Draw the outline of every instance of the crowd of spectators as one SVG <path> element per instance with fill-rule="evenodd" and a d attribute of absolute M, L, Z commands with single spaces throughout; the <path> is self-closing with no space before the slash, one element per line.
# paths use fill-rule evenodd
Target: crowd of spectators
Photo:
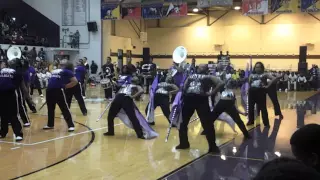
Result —
<path fill-rule="evenodd" d="M 280 78 L 277 82 L 277 90 L 282 91 L 298 91 L 317 90 L 318 88 L 318 83 L 319 69 L 317 65 L 312 65 L 312 67 L 308 72 L 304 73 L 285 71 L 276 71 L 270 70 L 266 72 L 269 73 L 275 77 Z M 236 88 L 241 86 L 243 83 L 242 79 L 243 80 L 245 76 L 245 71 L 240 69 L 237 70 L 231 69 L 226 72 L 226 73 L 225 77 L 228 81 L 230 78 L 232 86 Z M 219 76 L 221 72 L 217 71 L 216 70 L 216 75 Z"/>
<path fill-rule="evenodd" d="M 1 10 L 0 15 L 0 44 L 8 44 L 21 45 L 42 46 L 47 46 L 49 45 L 48 40 L 47 38 L 30 35 L 28 32 L 28 25 L 26 24 L 20 24 L 15 17 L 11 17 L 7 12 Z"/>

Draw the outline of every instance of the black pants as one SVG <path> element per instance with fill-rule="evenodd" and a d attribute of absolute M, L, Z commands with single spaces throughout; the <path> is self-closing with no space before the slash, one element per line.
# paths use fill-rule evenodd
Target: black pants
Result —
<path fill-rule="evenodd" d="M 215 106 L 212 112 L 212 117 L 214 121 L 224 112 L 225 112 L 230 115 L 231 118 L 233 119 L 240 129 L 245 136 L 248 136 L 249 134 L 243 122 L 240 117 L 239 113 L 235 105 L 235 100 L 223 100 L 221 98 Z"/>
<path fill-rule="evenodd" d="M 154 109 L 155 109 L 159 106 L 160 106 L 163 113 L 169 122 L 170 123 L 169 117 L 170 115 L 170 106 L 169 95 L 160 94 L 156 93 L 154 97 Z M 147 114 L 148 108 L 149 104 L 148 104 L 145 110 L 146 116 Z"/>
<path fill-rule="evenodd" d="M 17 90 L 18 96 L 19 112 L 19 114 L 24 124 L 29 123 L 30 123 L 30 120 L 27 113 L 27 109 L 23 95 L 21 90 L 19 89 Z"/>
<path fill-rule="evenodd" d="M 64 89 L 47 89 L 46 92 L 46 99 L 48 111 L 48 124 L 46 124 L 50 127 L 54 127 L 55 109 L 57 103 L 60 109 L 69 128 L 72 127 L 74 127 L 74 125 L 70 111 L 66 100 L 65 91 Z"/>
<path fill-rule="evenodd" d="M 311 87 L 315 90 L 319 89 L 318 88 L 318 78 L 315 76 L 314 76 L 311 82 L 312 86 Z"/>
<path fill-rule="evenodd" d="M 18 95 L 17 91 L 13 90 L 8 90 L 10 91 L 1 91 L 0 94 L 1 103 L 0 104 L 0 114 L 1 124 L 1 128 L 0 132 L 2 137 L 6 136 L 8 132 L 8 123 L 10 122 L 12 126 L 14 134 L 17 136 L 23 137 L 22 127 L 23 127 L 22 123 L 19 121 L 18 116 Z"/>
<path fill-rule="evenodd" d="M 35 89 L 39 90 L 38 91 L 39 95 L 42 95 L 42 91 L 41 88 L 37 87 L 39 88 L 36 88 L 34 84 L 31 84 L 30 87 L 30 95 L 33 95 L 34 88 Z"/>
<path fill-rule="evenodd" d="M 209 149 L 216 147 L 215 139 L 215 133 L 214 124 L 211 117 L 210 109 L 207 96 L 203 96 L 197 95 L 193 94 L 195 95 L 190 95 L 184 96 L 184 103 L 182 109 L 182 118 L 183 120 L 180 126 L 179 132 L 180 144 L 180 145 L 185 146 L 189 145 L 188 136 L 188 126 L 190 119 L 196 110 L 199 117 L 207 139 L 209 145 Z"/>
<path fill-rule="evenodd" d="M 172 104 L 174 102 L 176 95 L 177 94 L 173 94 L 171 95 L 171 99 L 170 103 Z"/>
<path fill-rule="evenodd" d="M 267 112 L 266 99 L 266 90 L 263 88 L 250 88 L 249 91 L 249 97 L 248 95 L 249 103 L 249 123 L 253 123 L 255 119 L 254 120 L 255 103 L 258 106 L 262 114 L 262 116 L 263 122 L 265 126 L 269 126 L 268 111 Z"/>
<path fill-rule="evenodd" d="M 268 90 L 267 88 L 267 93 L 272 102 L 274 107 L 274 111 L 276 116 L 278 115 L 282 115 L 281 109 L 280 106 L 277 95 L 277 92 L 276 85 L 271 85 L 271 86 Z"/>
<path fill-rule="evenodd" d="M 148 94 L 150 89 L 149 90 L 150 85 L 152 85 L 154 78 L 152 77 L 150 78 L 146 78 L 146 94 Z"/>
<path fill-rule="evenodd" d="M 114 119 L 121 109 L 123 109 L 127 115 L 131 122 L 136 133 L 138 138 L 143 137 L 143 133 L 139 121 L 136 116 L 134 108 L 134 103 L 132 99 L 132 98 L 129 97 L 124 95 L 125 94 L 117 94 L 110 107 L 108 117 L 108 130 L 110 133 L 114 133 Z"/>
<path fill-rule="evenodd" d="M 70 109 L 72 100 L 73 95 L 74 96 L 78 103 L 81 110 L 82 114 L 86 114 L 87 112 L 87 111 L 83 97 L 81 93 L 81 85 L 80 83 L 75 86 L 71 88 L 67 89 L 66 89 L 65 93 L 66 91 L 66 98 L 69 109 Z"/>
<path fill-rule="evenodd" d="M 112 98 L 112 94 L 113 92 L 112 88 L 106 88 L 108 89 L 104 89 L 105 98 L 108 99 Z"/>

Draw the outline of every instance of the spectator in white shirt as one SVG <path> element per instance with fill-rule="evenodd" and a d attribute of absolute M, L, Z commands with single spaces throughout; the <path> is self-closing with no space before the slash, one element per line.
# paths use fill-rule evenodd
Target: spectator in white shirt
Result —
<path fill-rule="evenodd" d="M 279 84 L 279 90 L 282 91 L 280 90 L 285 90 L 285 91 L 287 90 L 288 78 L 289 72 L 287 72 L 283 71 L 282 73 L 280 72 L 278 73 L 282 75 L 279 75 L 283 77 L 281 79 L 280 77 Z"/>
<path fill-rule="evenodd" d="M 300 90 L 305 90 L 307 85 L 307 81 L 306 77 L 302 74 L 298 75 L 297 81 L 299 86 L 298 85 L 299 89 Z"/>
<path fill-rule="evenodd" d="M 292 83 L 294 87 L 294 90 L 296 90 L 297 82 L 297 77 L 295 73 L 293 72 L 292 71 L 288 78 L 289 79 L 288 84 L 288 90 L 292 90 L 291 87 Z"/>

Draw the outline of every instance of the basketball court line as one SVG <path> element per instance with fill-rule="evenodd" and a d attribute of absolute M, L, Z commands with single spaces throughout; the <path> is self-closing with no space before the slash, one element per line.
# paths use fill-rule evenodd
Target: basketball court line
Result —
<path fill-rule="evenodd" d="M 79 154 L 85 150 L 94 142 L 95 138 L 95 134 L 92 130 L 91 132 L 91 136 L 92 135 L 90 142 L 84 147 L 75 153 L 71 155 L 66 158 L 54 163 L 47 166 L 34 171 L 30 172 L 26 174 L 21 175 L 17 177 L 12 178 L 11 180 L 20 179 L 23 177 L 29 176 L 30 175 L 41 171 L 54 166 L 59 164 L 69 159 L 74 157 Z M 81 125 L 89 129 L 90 131 L 91 129 L 91 128 L 83 124 L 79 123 Z"/>
<path fill-rule="evenodd" d="M 191 165 L 192 164 L 193 164 L 198 161 L 203 159 L 205 157 L 210 155 L 215 156 L 216 156 L 220 157 L 221 155 L 217 156 L 219 155 L 213 155 L 209 153 L 206 153 L 197 158 L 187 163 L 180 167 L 179 167 L 172 171 L 157 179 L 158 180 L 164 180 L 169 177 L 178 172 L 182 170 L 186 167 Z M 244 136 L 241 134 L 239 134 L 235 136 L 231 139 L 217 147 L 221 148 L 220 149 L 226 146 L 230 143 L 233 141 L 231 140 L 233 140 L 239 136 Z M 249 130 L 248 131 L 250 132 L 254 130 L 255 129 L 260 127 L 260 124 L 256 126 Z M 224 156 L 230 158 L 233 156 Z M 236 157 L 240 159 L 242 157 Z"/>
<path fill-rule="evenodd" d="M 98 131 L 103 129 L 107 129 L 109 127 L 107 126 L 105 127 L 103 127 L 89 130 L 77 133 L 72 133 L 66 136 L 57 137 L 55 138 L 46 140 L 33 143 L 21 143 L 5 141 L 0 141 L 0 143 L 10 144 L 26 146 L 31 146 L 45 143 L 53 141 L 67 138 L 79 135 L 88 133 Z M 125 125 L 122 123 L 118 123 L 120 124 L 115 124 L 114 127 L 122 125 Z M 164 115 L 162 114 L 158 114 L 156 115 L 154 116 L 156 117 Z M 81 123 L 75 122 L 79 124 Z M 60 117 L 59 119 L 61 119 Z"/>

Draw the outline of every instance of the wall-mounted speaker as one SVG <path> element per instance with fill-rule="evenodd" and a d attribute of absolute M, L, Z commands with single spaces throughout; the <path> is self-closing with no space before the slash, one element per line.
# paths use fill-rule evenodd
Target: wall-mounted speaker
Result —
<path fill-rule="evenodd" d="M 143 61 L 147 63 L 149 63 L 150 57 L 150 48 L 143 48 Z"/>
<path fill-rule="evenodd" d="M 308 63 L 306 62 L 299 62 L 298 65 L 298 72 L 302 74 L 307 73 L 308 69 Z"/>
<path fill-rule="evenodd" d="M 94 32 L 98 31 L 97 25 L 98 24 L 94 21 L 90 22 L 87 22 L 88 31 L 90 32 Z"/>
<path fill-rule="evenodd" d="M 307 62 L 307 46 L 300 46 L 299 57 L 299 62 Z"/>

